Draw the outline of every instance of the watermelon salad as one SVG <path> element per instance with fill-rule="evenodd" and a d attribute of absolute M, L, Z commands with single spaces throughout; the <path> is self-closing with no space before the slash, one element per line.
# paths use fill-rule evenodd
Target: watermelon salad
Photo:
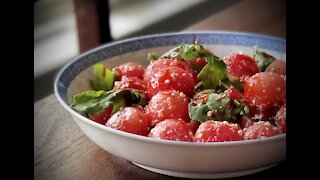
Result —
<path fill-rule="evenodd" d="M 90 80 L 91 89 L 74 95 L 70 107 L 82 115 L 97 123 L 122 131 L 148 137 L 166 140 L 196 142 L 219 142 L 249 140 L 270 137 L 286 133 L 286 62 L 256 48 L 252 55 L 235 52 L 223 58 L 219 57 L 199 43 L 183 44 L 172 49 L 160 56 L 155 53 L 148 53 L 149 65 L 145 68 L 135 62 L 129 62 L 111 69 L 100 63 L 94 65 L 92 71 L 94 78 Z"/>

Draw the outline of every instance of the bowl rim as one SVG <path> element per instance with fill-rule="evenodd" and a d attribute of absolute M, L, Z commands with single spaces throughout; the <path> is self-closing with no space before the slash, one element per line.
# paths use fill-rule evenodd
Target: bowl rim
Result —
<path fill-rule="evenodd" d="M 69 113 L 85 123 L 89 125 L 97 128 L 104 131 L 135 140 L 166 145 L 174 145 L 179 146 L 214 147 L 218 146 L 220 147 L 245 145 L 261 143 L 266 143 L 274 141 L 278 141 L 286 139 L 286 133 L 274 136 L 257 139 L 249 140 L 230 141 L 224 142 L 191 142 L 179 141 L 167 140 L 152 138 L 145 136 L 138 135 L 114 129 L 95 122 L 80 114 L 71 108 L 62 98 L 58 90 L 58 86 L 59 80 L 65 70 L 75 62 L 84 57 L 88 55 L 99 51 L 110 46 L 132 41 L 156 37 L 175 35 L 192 34 L 225 34 L 240 35 L 270 39 L 278 41 L 286 42 L 287 39 L 263 34 L 246 32 L 230 31 L 185 31 L 183 32 L 173 32 L 153 34 L 134 37 L 115 41 L 104 44 L 92 49 L 82 53 L 74 58 L 60 69 L 56 75 L 54 79 L 54 93 L 59 102 Z"/>

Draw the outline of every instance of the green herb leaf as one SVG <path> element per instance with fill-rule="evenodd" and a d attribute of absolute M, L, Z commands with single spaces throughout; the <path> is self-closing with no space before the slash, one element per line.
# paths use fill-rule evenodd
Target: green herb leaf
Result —
<path fill-rule="evenodd" d="M 98 114 L 104 111 L 108 107 L 112 106 L 113 110 L 112 113 L 117 112 L 121 107 L 130 106 L 134 104 L 140 105 L 144 107 L 147 103 L 145 94 L 137 90 L 129 89 L 123 90 L 111 90 L 106 92 L 102 90 L 98 91 L 87 91 L 74 95 L 73 100 L 75 101 L 69 106 L 81 114 L 85 116 Z"/>
<path fill-rule="evenodd" d="M 104 93 L 106 92 L 102 90 L 98 91 L 94 91 L 90 90 L 88 91 L 82 92 L 77 94 L 73 96 L 73 104 L 71 104 L 71 108 L 72 108 L 76 111 L 85 116 L 93 114 L 97 114 L 101 112 L 107 107 L 111 105 L 111 102 L 101 103 L 99 102 L 108 96 Z"/>
<path fill-rule="evenodd" d="M 208 90 L 208 89 L 198 93 L 198 94 L 193 98 L 189 104 L 189 115 L 192 120 L 195 120 L 200 122 L 204 122 L 208 120 L 225 121 L 234 122 L 237 118 L 239 116 L 245 115 L 249 114 L 249 108 L 242 102 L 233 100 L 228 97 L 223 93 L 218 94 L 213 91 L 215 90 Z M 207 96 L 207 101 L 198 100 L 201 99 L 206 99 Z"/>
<path fill-rule="evenodd" d="M 243 92 L 244 88 L 243 90 L 243 85 L 238 78 L 232 76 L 228 76 L 228 77 L 222 80 L 221 81 L 221 85 L 222 85 L 221 87 L 223 91 L 227 89 L 231 86 L 233 86 L 241 92 Z"/>
<path fill-rule="evenodd" d="M 113 74 L 112 71 L 107 68 L 102 64 L 97 64 L 93 66 L 93 70 L 95 77 L 94 79 L 90 81 L 92 86 L 93 90 L 104 90 L 106 91 L 112 89 L 113 87 L 116 75 L 117 74 Z"/>
<path fill-rule="evenodd" d="M 200 57 L 206 57 L 208 62 L 212 60 L 211 59 L 212 53 L 211 53 L 208 51 L 201 45 L 196 42 L 192 44 L 183 44 L 174 48 L 163 54 L 160 58 L 165 58 L 182 60 L 186 61 L 190 61 L 196 59 Z"/>
<path fill-rule="evenodd" d="M 241 82 L 237 78 L 229 76 L 227 70 L 226 64 L 219 58 L 212 53 L 208 51 L 201 45 L 196 42 L 193 44 L 183 44 L 179 46 L 172 49 L 159 58 L 166 58 L 177 59 L 186 61 L 190 61 L 202 57 L 206 57 L 207 65 L 203 67 L 198 67 L 194 66 L 193 68 L 199 73 L 197 78 L 202 81 L 201 86 L 205 89 L 213 89 L 217 92 L 222 92 L 226 89 L 232 85 L 242 92 L 243 88 Z"/>
<path fill-rule="evenodd" d="M 204 51 L 204 49 L 201 45 L 194 43 L 196 44 L 182 44 L 179 48 L 179 54 L 182 59 L 186 61 L 194 60 L 195 59 L 201 56 L 201 55 Z"/>
<path fill-rule="evenodd" d="M 180 46 L 178 46 L 176 47 L 172 49 L 171 49 L 159 57 L 159 59 L 165 58 L 169 59 L 173 59 L 184 60 L 180 57 L 179 50 Z"/>
<path fill-rule="evenodd" d="M 212 56 L 212 60 L 207 62 L 209 63 L 202 69 L 198 75 L 198 79 L 199 79 L 204 83 L 204 87 L 207 89 L 212 89 L 217 90 L 220 85 L 221 87 L 221 80 L 222 80 L 228 77 L 227 69 L 225 63 L 221 60 L 219 60 L 216 56 Z"/>
<path fill-rule="evenodd" d="M 210 89 L 206 89 L 201 91 L 195 93 L 195 94 L 190 102 L 188 106 L 188 110 L 189 116 L 192 120 L 196 120 L 200 122 L 204 122 L 208 120 L 212 117 L 208 117 L 207 114 L 208 110 L 209 112 L 209 108 L 207 104 L 208 99 L 209 95 L 215 92 L 214 90 Z"/>
<path fill-rule="evenodd" d="M 234 103 L 235 107 L 233 111 L 233 115 L 234 114 L 242 116 L 245 115 L 249 115 L 249 107 L 244 103 L 240 101 L 234 100 Z"/>
<path fill-rule="evenodd" d="M 214 56 L 211 52 L 207 51 L 204 47 L 196 42 L 192 44 L 183 44 L 172 49 L 165 53 L 161 56 L 159 57 L 162 58 L 175 59 L 183 61 L 189 61 L 194 60 L 201 57 L 205 57 L 207 62 L 212 62 L 213 60 L 213 56 Z M 203 67 L 192 64 L 192 67 L 199 73 L 202 69 Z"/>
<path fill-rule="evenodd" d="M 113 107 L 112 114 L 113 114 L 120 110 L 121 107 L 125 107 L 126 105 L 126 100 L 124 96 L 120 94 L 121 92 L 122 91 L 119 91 L 112 93 L 108 96 L 111 96 L 107 99 L 105 100 L 111 101 L 113 105 Z"/>
<path fill-rule="evenodd" d="M 230 98 L 225 96 L 221 96 L 223 95 L 221 94 L 212 93 L 209 97 L 207 105 L 212 113 L 212 116 L 214 120 L 221 121 L 225 121 L 223 120 L 229 121 L 232 116 L 232 103 Z"/>
<path fill-rule="evenodd" d="M 259 68 L 261 72 L 264 72 L 267 67 L 274 61 L 276 60 L 276 58 L 266 53 L 261 51 L 255 50 L 255 52 L 253 56 L 256 61 Z"/>
<path fill-rule="evenodd" d="M 159 57 L 160 56 L 156 53 L 148 53 L 147 59 L 150 61 L 153 61 L 158 59 Z"/>
<path fill-rule="evenodd" d="M 191 106 L 189 103 L 189 117 L 193 120 L 199 121 L 200 122 L 204 122 L 208 120 L 210 120 L 211 117 L 208 117 L 207 114 L 208 110 L 209 112 L 209 108 L 207 104 L 200 104 L 196 106 Z"/>
<path fill-rule="evenodd" d="M 186 61 L 190 61 L 196 59 L 200 57 L 205 57 L 208 63 L 213 63 L 215 56 L 216 55 L 214 55 L 208 51 L 201 45 L 196 42 L 193 44 L 183 44 L 177 49 L 181 58 Z"/>

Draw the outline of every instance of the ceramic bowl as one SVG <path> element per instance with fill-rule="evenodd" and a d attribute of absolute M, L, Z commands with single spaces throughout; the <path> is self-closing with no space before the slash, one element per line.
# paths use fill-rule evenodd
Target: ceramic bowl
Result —
<path fill-rule="evenodd" d="M 93 65 L 99 62 L 104 63 L 107 67 L 112 68 L 129 61 L 138 63 L 146 67 L 148 63 L 147 54 L 151 52 L 163 53 L 174 47 L 184 43 L 191 43 L 197 41 L 213 52 L 219 57 L 223 57 L 235 52 L 242 52 L 249 55 L 253 54 L 254 46 L 271 54 L 279 59 L 286 60 L 286 41 L 279 38 L 256 34 L 233 32 L 184 32 L 182 33 L 171 33 L 152 35 L 128 39 L 110 43 L 104 45 L 87 52 L 77 57 L 62 68 L 56 77 L 54 86 L 55 90 L 55 94 L 60 103 L 70 114 L 84 134 L 99 146 L 110 153 L 125 159 L 142 168 L 155 172 L 172 176 L 191 178 L 222 178 L 240 176 L 255 173 L 271 167 L 286 159 L 286 134 L 254 140 L 246 141 L 222 142 L 210 143 L 180 142 L 154 139 L 124 132 L 110 128 L 92 121 L 78 113 L 69 107 L 73 94 L 81 92 L 89 88 L 89 80 L 92 76 L 90 71 Z"/>

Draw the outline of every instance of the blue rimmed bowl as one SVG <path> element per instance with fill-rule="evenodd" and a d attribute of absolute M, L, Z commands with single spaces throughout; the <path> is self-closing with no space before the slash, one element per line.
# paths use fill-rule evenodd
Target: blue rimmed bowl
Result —
<path fill-rule="evenodd" d="M 286 41 L 283 39 L 262 35 L 236 32 L 186 32 L 182 33 L 171 33 L 152 35 L 140 37 L 114 42 L 98 47 L 79 56 L 64 66 L 60 71 L 56 77 L 54 87 L 56 96 L 62 106 L 66 109 L 82 131 L 94 142 L 99 146 L 109 152 L 115 155 L 123 158 L 142 168 L 159 173 L 173 176 L 191 178 L 220 178 L 240 176 L 255 173 L 271 167 L 286 159 L 286 134 L 256 140 L 244 141 L 209 143 L 179 142 L 154 139 L 124 132 L 113 129 L 94 122 L 79 114 L 68 106 L 72 99 L 72 95 L 90 89 L 89 81 L 92 77 L 92 66 L 97 63 L 102 63 L 111 68 L 127 62 L 136 62 L 146 67 L 148 63 L 146 58 L 148 53 L 152 52 L 163 53 L 183 43 L 191 43 L 197 41 L 213 52 L 219 57 L 223 57 L 239 51 L 249 55 L 253 54 L 254 46 L 271 54 L 279 59 L 286 60 Z"/>

